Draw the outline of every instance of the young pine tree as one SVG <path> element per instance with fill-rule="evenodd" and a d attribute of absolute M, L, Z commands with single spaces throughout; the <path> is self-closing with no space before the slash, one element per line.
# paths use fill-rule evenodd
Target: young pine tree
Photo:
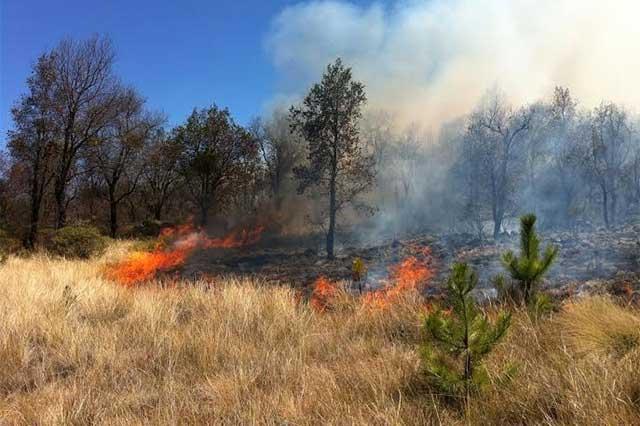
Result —
<path fill-rule="evenodd" d="M 486 382 L 487 375 L 481 361 L 505 334 L 510 324 L 511 317 L 510 313 L 500 311 L 493 324 L 478 307 L 470 294 L 478 282 L 477 274 L 465 263 L 454 264 L 447 286 L 450 311 L 436 310 L 427 317 L 425 327 L 431 339 L 423 348 L 422 354 L 425 368 L 432 382 L 444 392 L 450 395 L 464 394 L 467 400 L 471 392 Z"/>
<path fill-rule="evenodd" d="M 557 247 L 547 246 L 541 257 L 540 254 L 540 242 L 535 229 L 536 216 L 532 213 L 521 217 L 520 221 L 521 223 L 520 235 L 521 241 L 520 256 L 517 256 L 511 251 L 506 252 L 503 256 L 502 260 L 505 267 L 512 279 L 520 283 L 520 291 L 525 303 L 530 304 L 535 298 L 538 284 L 542 277 L 546 274 L 556 258 L 558 251 Z"/>

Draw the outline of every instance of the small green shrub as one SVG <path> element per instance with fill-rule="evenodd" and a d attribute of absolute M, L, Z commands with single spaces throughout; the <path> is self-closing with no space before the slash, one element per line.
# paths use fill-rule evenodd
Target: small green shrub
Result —
<path fill-rule="evenodd" d="M 512 251 L 507 251 L 502 258 L 503 265 L 513 280 L 520 284 L 519 291 L 524 302 L 528 305 L 535 300 L 538 284 L 542 278 L 547 272 L 557 257 L 558 249 L 552 246 L 547 246 L 543 253 L 540 253 L 540 241 L 535 228 L 536 216 L 532 214 L 521 216 L 520 237 L 521 241 L 520 248 L 520 255 L 516 256 Z"/>
<path fill-rule="evenodd" d="M 471 294 L 478 281 L 477 275 L 467 264 L 459 263 L 454 265 L 447 284 L 449 310 L 437 309 L 426 318 L 425 328 L 430 338 L 422 348 L 422 358 L 428 377 L 432 384 L 449 396 L 457 396 L 461 394 L 468 400 L 470 393 L 477 390 L 488 381 L 487 373 L 482 363 L 483 359 L 503 337 L 510 325 L 511 314 L 504 311 L 498 312 L 494 321 L 490 321 L 487 315 L 478 308 Z"/>
<path fill-rule="evenodd" d="M 93 256 L 102 254 L 106 248 L 106 240 L 96 228 L 87 226 L 67 226 L 56 231 L 51 239 L 48 249 L 52 252 L 63 257 L 87 259 Z"/>

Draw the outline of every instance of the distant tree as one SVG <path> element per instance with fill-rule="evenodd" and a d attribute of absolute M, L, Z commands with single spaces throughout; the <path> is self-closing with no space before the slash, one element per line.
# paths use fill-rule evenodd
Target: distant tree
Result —
<path fill-rule="evenodd" d="M 297 135 L 291 132 L 288 115 L 278 110 L 267 120 L 257 119 L 250 125 L 250 131 L 258 143 L 269 187 L 276 209 L 280 210 L 286 191 L 287 180 L 291 177 L 294 166 L 300 160 L 301 152 Z"/>
<path fill-rule="evenodd" d="M 210 211 L 214 208 L 222 208 L 224 202 L 233 198 L 242 187 L 248 163 L 255 163 L 258 155 L 258 149 L 254 140 L 246 130 L 235 123 L 227 109 L 221 109 L 214 105 L 208 109 L 194 110 L 185 123 L 175 129 L 174 137 L 180 148 L 179 169 L 188 193 L 199 211 L 200 225 L 207 225 Z"/>
<path fill-rule="evenodd" d="M 96 36 L 80 42 L 69 39 L 63 40 L 49 55 L 52 61 L 53 94 L 52 117 L 61 134 L 56 140 L 56 159 L 54 183 L 54 194 L 56 209 L 56 229 L 65 226 L 67 209 L 69 201 L 67 192 L 70 184 L 80 171 L 77 163 L 85 147 L 97 138 L 99 133 L 114 119 L 121 90 L 119 82 L 112 72 L 114 53 L 111 43 L 108 39 Z"/>
<path fill-rule="evenodd" d="M 454 265 L 447 283 L 449 313 L 438 309 L 427 316 L 425 327 L 431 339 L 423 347 L 422 354 L 427 373 L 434 384 L 450 395 L 464 394 L 468 400 L 470 392 L 477 389 L 487 381 L 487 374 L 481 363 L 483 357 L 489 353 L 505 334 L 510 325 L 511 314 L 500 311 L 492 325 L 487 316 L 478 309 L 471 293 L 478 283 L 477 275 L 467 264 L 459 263 Z M 461 360 L 462 368 L 454 363 Z"/>
<path fill-rule="evenodd" d="M 574 221 L 576 201 L 584 184 L 583 177 L 580 173 L 583 155 L 582 141 L 583 137 L 578 114 L 576 110 L 577 103 L 572 97 L 568 88 L 556 87 L 549 109 L 549 118 L 547 124 L 547 134 L 552 144 L 550 156 L 548 173 L 545 174 L 547 191 L 544 195 L 548 198 L 544 201 L 558 204 L 556 208 L 547 215 L 553 217 L 553 221 L 568 227 Z"/>
<path fill-rule="evenodd" d="M 603 219 L 607 228 L 616 223 L 619 197 L 619 192 L 623 182 L 622 175 L 631 147 L 632 132 L 626 111 L 613 103 L 602 103 L 599 107 L 595 108 L 591 116 L 591 135 L 585 163 L 590 177 L 594 180 L 600 190 Z"/>
<path fill-rule="evenodd" d="M 111 237 L 116 238 L 118 229 L 118 210 L 122 202 L 132 195 L 136 189 L 144 169 L 142 155 L 144 147 L 152 131 L 160 125 L 162 121 L 161 117 L 154 116 L 144 111 L 144 100 L 132 89 L 123 90 L 117 106 L 117 113 L 111 124 L 103 129 L 99 134 L 89 152 L 90 165 L 95 167 L 95 172 L 101 180 L 101 185 L 104 189 L 103 193 L 109 205 L 109 228 Z"/>
<path fill-rule="evenodd" d="M 516 110 L 509 106 L 502 97 L 496 94 L 487 99 L 484 105 L 471 115 L 467 132 L 467 141 L 474 144 L 473 152 L 476 159 L 473 161 L 479 161 L 482 167 L 482 178 L 488 191 L 490 205 L 494 226 L 493 233 L 495 239 L 501 231 L 503 221 L 515 189 L 515 178 L 523 170 L 516 167 L 521 151 L 523 140 L 531 128 L 535 110 L 531 108 L 524 108 Z"/>
<path fill-rule="evenodd" d="M 54 167 L 58 157 L 58 149 L 57 142 L 61 135 L 55 107 L 57 99 L 55 56 L 51 54 L 45 54 L 40 57 L 32 70 L 32 74 L 27 80 L 28 91 L 16 104 L 11 111 L 14 127 L 9 133 L 8 146 L 12 158 L 17 168 L 23 171 L 28 181 L 26 191 L 29 197 L 29 221 L 28 230 L 24 240 L 25 248 L 33 249 L 37 241 L 43 203 L 47 191 L 55 175 Z"/>
<path fill-rule="evenodd" d="M 542 277 L 547 273 L 557 256 L 558 248 L 551 246 L 547 246 L 544 253 L 540 254 L 540 241 L 535 229 L 536 216 L 532 214 L 521 216 L 520 223 L 520 255 L 516 256 L 511 250 L 507 251 L 503 256 L 502 260 L 505 267 L 512 279 L 520 283 L 522 296 L 526 304 L 530 302 L 535 298 L 537 290 L 537 286 Z"/>
<path fill-rule="evenodd" d="M 147 210 L 155 220 L 161 220 L 173 196 L 180 185 L 179 160 L 182 153 L 182 147 L 169 135 L 160 129 L 152 133 L 149 144 L 146 148 L 144 154 L 145 160 L 140 187 L 141 200 Z"/>
<path fill-rule="evenodd" d="M 316 187 L 322 195 L 328 197 L 328 208 L 326 212 L 329 221 L 326 240 L 327 258 L 334 258 L 334 243 L 337 213 L 348 204 L 356 201 L 356 197 L 364 192 L 373 184 L 375 173 L 373 157 L 365 153 L 360 139 L 358 122 L 361 117 L 361 109 L 366 101 L 366 97 L 363 83 L 353 81 L 351 69 L 344 66 L 341 60 L 337 59 L 333 64 L 328 65 L 320 83 L 314 85 L 305 98 L 301 107 L 291 107 L 290 116 L 292 129 L 299 132 L 308 144 L 308 163 L 293 170 L 299 182 L 298 190 L 301 194 L 311 187 Z"/>

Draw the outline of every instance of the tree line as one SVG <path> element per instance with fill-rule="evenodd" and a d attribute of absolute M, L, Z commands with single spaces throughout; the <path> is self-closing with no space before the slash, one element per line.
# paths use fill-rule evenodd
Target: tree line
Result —
<path fill-rule="evenodd" d="M 13 126 L 7 137 L 8 156 L 2 157 L 2 184 L 0 188 L 3 227 L 22 237 L 26 248 L 35 248 L 42 227 L 60 229 L 70 223 L 89 223 L 100 226 L 113 237 L 119 236 L 123 222 L 128 225 L 152 218 L 157 221 L 182 221 L 192 215 L 205 228 L 215 216 L 249 217 L 266 208 L 279 211 L 292 192 L 314 192 L 315 197 L 326 196 L 328 227 L 327 248 L 329 256 L 333 256 L 333 237 L 337 212 L 368 187 L 371 181 L 366 154 L 361 151 L 357 124 L 365 98 L 363 84 L 352 81 L 351 71 L 339 61 L 329 66 L 322 82 L 314 86 L 303 104 L 288 111 L 277 110 L 267 119 L 256 118 L 247 126 L 238 125 L 228 109 L 216 105 L 194 110 L 183 123 L 168 130 L 162 114 L 149 110 L 143 96 L 134 88 L 126 85 L 113 71 L 115 52 L 108 38 L 95 36 L 83 41 L 67 39 L 38 58 L 27 81 L 27 91 L 12 108 Z"/>
<path fill-rule="evenodd" d="M 640 201 L 640 145 L 635 117 L 619 104 L 604 102 L 594 109 L 582 109 L 567 88 L 559 87 L 546 100 L 515 108 L 498 90 L 489 91 L 470 114 L 443 125 L 436 136 L 418 125 L 401 126 L 391 113 L 366 109 L 366 88 L 339 59 L 328 65 L 320 81 L 313 85 L 300 103 L 241 126 L 228 109 L 215 105 L 194 110 L 183 123 L 168 129 L 164 115 L 149 109 L 142 94 L 122 81 L 114 72 L 115 50 L 107 37 L 95 36 L 83 41 L 66 39 L 37 59 L 27 80 L 26 91 L 13 105 L 13 125 L 6 138 L 7 152 L 0 156 L 0 227 L 22 239 L 26 248 L 34 248 L 43 229 L 60 229 L 69 224 L 91 223 L 116 238 L 146 220 L 181 222 L 192 216 L 201 226 L 217 226 L 227 218 L 248 218 L 269 212 L 281 217 L 299 215 L 326 233 L 327 256 L 334 256 L 336 231 L 342 226 L 358 222 L 374 231 L 424 228 L 472 231 L 482 238 L 490 222 L 494 237 L 500 236 L 506 220 L 526 211 L 536 212 L 542 227 L 571 228 L 589 223 L 613 227 L 636 214 Z"/>

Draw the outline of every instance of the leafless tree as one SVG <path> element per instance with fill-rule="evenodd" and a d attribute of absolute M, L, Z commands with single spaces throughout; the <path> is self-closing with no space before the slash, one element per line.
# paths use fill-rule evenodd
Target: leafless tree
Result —
<path fill-rule="evenodd" d="M 524 138 L 530 130 L 535 111 L 533 108 L 513 109 L 499 94 L 494 94 L 472 115 L 469 122 L 467 140 L 476 145 L 474 152 L 482 166 L 482 172 L 487 186 L 494 227 L 493 232 L 494 238 L 499 235 L 508 206 L 515 189 L 515 179 L 522 170 L 516 163 L 522 152 Z"/>
<path fill-rule="evenodd" d="M 271 194 L 273 198 L 276 210 L 280 210 L 286 193 L 286 184 L 292 176 L 293 167 L 302 159 L 302 145 L 299 137 L 291 131 L 288 115 L 277 109 L 267 121 L 257 118 L 250 126 L 250 131 L 258 144 Z"/>
<path fill-rule="evenodd" d="M 113 73 L 114 52 L 110 40 L 95 36 L 85 41 L 64 40 L 49 54 L 52 58 L 53 90 L 52 118 L 62 133 L 56 141 L 56 158 L 54 183 L 54 193 L 56 209 L 56 219 L 55 224 L 57 228 L 65 226 L 69 196 L 68 192 L 70 183 L 82 169 L 77 166 L 82 150 L 90 143 L 96 140 L 100 134 L 116 117 L 118 104 L 121 94 L 121 88 L 118 80 Z"/>
<path fill-rule="evenodd" d="M 622 184 L 622 172 L 629 156 L 632 131 L 630 125 L 627 112 L 622 108 L 612 103 L 602 103 L 599 107 L 595 108 L 591 116 L 591 133 L 587 152 L 586 163 L 591 176 L 600 189 L 603 218 L 606 228 L 616 223 L 620 188 Z"/>
<path fill-rule="evenodd" d="M 90 166 L 95 166 L 95 172 L 99 177 L 104 188 L 103 192 L 109 206 L 109 228 L 111 236 L 115 238 L 118 230 L 118 211 L 120 204 L 134 193 L 144 170 L 142 154 L 144 146 L 152 132 L 159 127 L 163 121 L 161 117 L 152 115 L 144 110 L 144 100 L 132 89 L 127 89 L 122 91 L 117 107 L 117 115 L 109 126 L 105 127 L 88 151 Z"/>

